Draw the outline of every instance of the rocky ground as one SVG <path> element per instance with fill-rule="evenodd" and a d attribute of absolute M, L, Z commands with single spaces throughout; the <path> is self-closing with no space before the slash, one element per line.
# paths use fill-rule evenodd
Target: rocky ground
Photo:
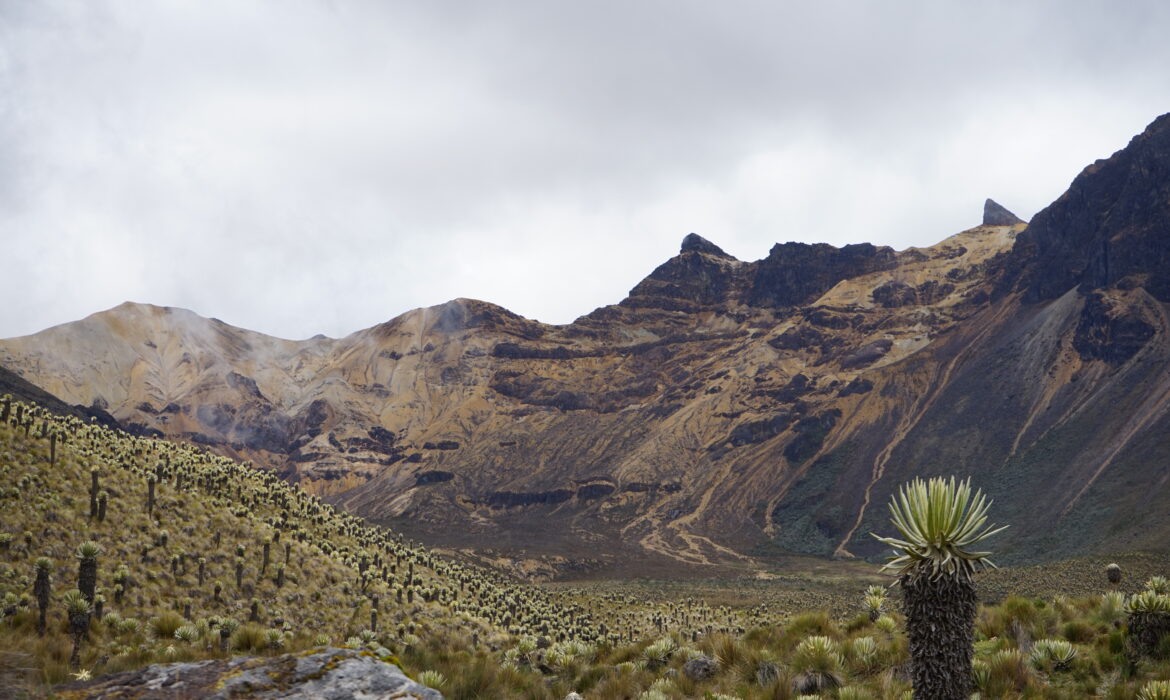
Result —
<path fill-rule="evenodd" d="M 356 700 L 442 700 L 442 694 L 408 679 L 397 666 L 382 660 L 371 652 L 329 647 L 275 657 L 243 657 L 197 662 L 154 665 L 137 670 L 66 684 L 55 689 L 55 696 L 64 700 L 186 700 L 192 698 L 206 698 L 210 700 L 228 700 L 232 698 L 299 700 L 318 700 L 324 698 L 344 698 Z"/>

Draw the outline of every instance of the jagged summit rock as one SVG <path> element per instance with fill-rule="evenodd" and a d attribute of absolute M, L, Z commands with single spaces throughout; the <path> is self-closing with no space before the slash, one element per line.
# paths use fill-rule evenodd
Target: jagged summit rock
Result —
<path fill-rule="evenodd" d="M 692 232 L 683 239 L 680 250 L 680 254 L 692 251 L 696 251 L 704 253 L 723 257 L 732 258 L 732 257 L 715 244 L 697 234 Z"/>
<path fill-rule="evenodd" d="M 992 199 L 989 198 L 985 201 L 982 226 L 1009 226 L 1025 222 L 1010 211 Z"/>

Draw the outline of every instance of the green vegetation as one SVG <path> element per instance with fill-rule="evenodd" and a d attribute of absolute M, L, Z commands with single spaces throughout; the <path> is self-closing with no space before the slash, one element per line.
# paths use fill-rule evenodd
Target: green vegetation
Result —
<path fill-rule="evenodd" d="M 397 663 L 415 678 L 453 698 L 531 698 L 561 700 L 573 691 L 590 700 L 625 698 L 905 698 L 910 691 L 911 639 L 905 588 L 885 589 L 872 569 L 859 563 L 826 564 L 814 574 L 785 573 L 757 579 L 599 582 L 537 586 L 516 583 L 498 573 L 451 560 L 335 510 L 268 473 L 187 446 L 127 436 L 14 402 L 2 402 L 8 413 L 0 435 L 0 697 L 18 697 L 85 674 L 95 676 L 150 664 L 240 654 L 276 655 L 328 644 L 358 647 Z M 1165 697 L 1170 661 L 1165 594 L 1154 590 L 1130 595 L 1101 576 L 1105 560 L 1052 568 L 984 572 L 976 582 L 985 598 L 999 603 L 978 607 L 970 640 L 972 687 L 984 697 L 1116 698 Z M 1166 571 L 1163 560 L 1118 555 L 1128 580 L 1163 587 L 1154 577 Z M 1055 598 L 1053 584 L 1080 594 Z M 1004 590 L 1026 592 L 1031 598 L 1002 595 Z"/>

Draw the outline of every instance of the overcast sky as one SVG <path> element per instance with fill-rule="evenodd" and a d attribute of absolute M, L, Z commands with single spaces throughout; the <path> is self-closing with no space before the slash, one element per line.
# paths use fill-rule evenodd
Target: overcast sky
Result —
<path fill-rule="evenodd" d="M 131 300 L 182 307 L 280 337 L 339 336 L 457 296 L 485 299 L 542 322 L 562 323 L 622 298 L 693 230 L 747 261 L 764 257 L 773 243 L 791 241 L 924 246 L 979 223 L 984 198 L 992 197 L 1026 219 L 1058 196 L 1085 164 L 1116 151 L 1170 105 L 1170 2 L 1143 2 L 865 2 L 511 1 L 507 2 L 211 1 L 0 1 L 0 338 L 26 334 Z"/>

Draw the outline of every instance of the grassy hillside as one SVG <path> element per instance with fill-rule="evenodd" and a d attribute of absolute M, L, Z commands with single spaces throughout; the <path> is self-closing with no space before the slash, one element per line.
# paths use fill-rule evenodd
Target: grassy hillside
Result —
<path fill-rule="evenodd" d="M 56 682 L 163 662 L 240 654 L 278 654 L 330 643 L 362 647 L 400 663 L 409 673 L 454 698 L 563 698 L 572 690 L 588 698 L 797 698 L 904 698 L 909 691 L 907 642 L 896 600 L 863 590 L 873 577 L 841 576 L 782 576 L 750 582 L 662 583 L 650 581 L 546 587 L 516 584 L 497 573 L 451 561 L 338 511 L 267 473 L 182 445 L 138 438 L 5 399 L 0 410 L 0 697 L 40 693 Z M 981 609 L 977 624 L 976 671 L 984 697 L 1134 698 L 1150 680 L 1170 678 L 1170 643 L 1136 646 L 1127 636 L 1124 595 L 1162 562 L 1148 557 L 1122 558 L 1125 582 L 1108 597 L 1099 561 L 1073 562 L 1058 568 L 1005 571 L 983 580 L 984 597 L 1003 601 Z M 1018 598 L 1015 590 L 1042 595 L 1055 589 L 1084 594 L 1080 597 Z M 96 564 L 92 602 L 86 599 L 87 566 L 89 558 Z M 41 601 L 45 601 L 45 634 L 38 634 Z M 69 661 L 77 643 L 76 669 Z"/>
<path fill-rule="evenodd" d="M 0 586 L 5 622 L 0 638 L 7 668 L 35 667 L 36 680 L 50 684 L 68 678 L 71 643 L 63 597 L 79 585 L 79 546 L 90 540 L 99 546 L 92 624 L 81 646 L 80 667 L 97 674 L 159 661 L 198 658 L 227 651 L 242 652 L 300 648 L 327 642 L 338 644 L 363 633 L 401 648 L 422 644 L 421 639 L 456 638 L 467 646 L 480 642 L 497 644 L 509 635 L 535 635 L 596 640 L 600 635 L 588 617 L 554 602 L 538 589 L 510 584 L 497 575 L 444 560 L 384 530 L 369 527 L 266 473 L 183 445 L 134 437 L 6 399 L 0 402 Z M 48 558 L 51 587 L 45 636 L 37 636 L 36 560 Z"/>

